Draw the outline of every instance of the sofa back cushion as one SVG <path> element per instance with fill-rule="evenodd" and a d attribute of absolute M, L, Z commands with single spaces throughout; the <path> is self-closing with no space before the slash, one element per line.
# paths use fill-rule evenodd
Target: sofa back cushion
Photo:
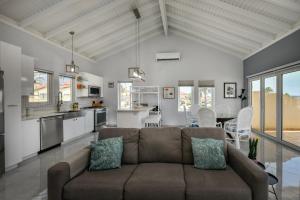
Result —
<path fill-rule="evenodd" d="M 175 163 L 182 163 L 182 146 L 181 133 L 181 129 L 177 128 L 144 128 L 140 130 L 139 151 L 139 162 L 142 163 L 156 162 Z"/>
<path fill-rule="evenodd" d="M 139 133 L 139 129 L 127 128 L 104 128 L 99 131 L 99 139 L 103 139 L 117 137 L 123 136 L 123 147 L 122 164 L 137 164 L 138 162 L 138 147 Z"/>
<path fill-rule="evenodd" d="M 182 128 L 182 133 L 183 159 L 183 163 L 186 164 L 193 164 L 194 162 L 192 150 L 191 137 L 204 139 L 205 138 L 210 138 L 218 140 L 223 140 L 224 142 L 224 151 L 226 161 L 227 159 L 227 146 L 225 140 L 225 134 L 223 129 L 219 128 L 184 128 L 183 130 Z"/>

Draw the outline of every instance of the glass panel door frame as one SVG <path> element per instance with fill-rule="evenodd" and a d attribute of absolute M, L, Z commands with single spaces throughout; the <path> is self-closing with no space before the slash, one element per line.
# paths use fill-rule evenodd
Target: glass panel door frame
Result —
<path fill-rule="evenodd" d="M 258 81 L 259 79 L 260 83 L 260 119 L 259 130 L 253 129 L 252 127 L 252 132 L 258 133 L 262 133 L 262 129 L 263 125 L 262 120 L 262 99 L 261 95 L 262 91 L 262 82 L 261 77 L 254 77 L 248 80 L 248 96 L 249 98 L 248 105 L 251 105 L 252 107 L 252 82 L 254 81 Z"/>
<path fill-rule="evenodd" d="M 247 77 L 248 81 L 248 106 L 252 105 L 252 101 L 251 103 L 252 97 L 252 81 L 259 80 L 260 80 L 260 127 L 261 125 L 260 130 L 258 130 L 252 129 L 252 132 L 264 135 L 266 137 L 276 141 L 279 143 L 283 144 L 295 150 L 300 151 L 300 146 L 297 146 L 293 144 L 283 140 L 283 97 L 282 93 L 283 89 L 283 75 L 289 73 L 300 71 L 300 65 L 298 62 L 297 64 L 288 66 L 286 64 L 285 68 L 280 68 L 275 71 L 263 73 L 249 77 Z M 264 132 L 264 128 L 265 124 L 264 119 L 265 118 L 264 114 L 265 94 L 264 95 L 265 79 L 271 77 L 275 75 L 277 79 L 276 90 L 277 88 L 276 109 L 276 128 L 277 132 L 276 137 L 273 137 L 265 133 Z"/>
<path fill-rule="evenodd" d="M 269 74 L 263 75 L 261 77 L 261 119 L 262 133 L 265 135 L 275 138 L 280 138 L 281 136 L 281 126 L 279 125 L 281 121 L 280 116 L 281 112 L 279 112 L 281 109 L 281 101 L 279 100 L 281 97 L 281 92 L 280 94 L 281 89 L 280 84 L 281 79 L 279 77 L 281 76 L 277 73 L 267 73 Z M 265 110 L 265 80 L 272 77 L 276 77 L 276 119 L 275 124 L 276 122 L 276 136 L 274 137 L 269 134 L 268 135 L 265 131 L 265 126 L 266 124 L 265 119 L 266 115 Z"/>

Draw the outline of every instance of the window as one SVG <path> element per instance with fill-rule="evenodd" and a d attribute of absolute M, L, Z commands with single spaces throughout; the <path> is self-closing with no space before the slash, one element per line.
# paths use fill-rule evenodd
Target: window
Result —
<path fill-rule="evenodd" d="M 119 82 L 118 85 L 118 108 L 121 109 L 131 109 L 132 106 L 131 101 L 132 98 L 131 97 L 132 82 Z"/>
<path fill-rule="evenodd" d="M 188 110 L 189 110 L 191 106 L 194 102 L 194 90 L 193 86 L 179 86 L 178 89 L 178 110 L 179 112 L 183 112 L 184 111 L 184 107 Z"/>
<path fill-rule="evenodd" d="M 264 79 L 264 132 L 274 137 L 276 137 L 276 126 L 277 98 L 277 88 L 276 86 L 277 82 L 277 78 L 276 76 L 272 76 Z"/>
<path fill-rule="evenodd" d="M 295 145 L 300 146 L 300 90 L 300 71 L 292 71 L 294 72 L 284 73 L 282 76 L 282 140 L 286 141 Z"/>
<path fill-rule="evenodd" d="M 215 107 L 215 85 L 213 80 L 207 80 L 203 81 L 199 81 L 198 84 L 198 103 L 201 108 L 207 108 L 214 109 Z"/>
<path fill-rule="evenodd" d="M 59 90 L 62 94 L 62 99 L 64 102 L 68 102 L 72 101 L 73 89 L 73 78 L 71 77 L 60 75 L 59 78 Z"/>
<path fill-rule="evenodd" d="M 50 88 L 50 78 L 51 74 L 46 72 L 40 71 L 34 71 L 34 95 L 30 96 L 29 97 L 29 103 L 49 103 L 50 101 L 50 96 L 49 98 L 50 92 L 49 94 Z"/>
<path fill-rule="evenodd" d="M 215 88 L 213 87 L 200 87 L 198 88 L 199 96 L 199 104 L 201 108 L 209 108 L 214 109 L 215 105 Z"/>

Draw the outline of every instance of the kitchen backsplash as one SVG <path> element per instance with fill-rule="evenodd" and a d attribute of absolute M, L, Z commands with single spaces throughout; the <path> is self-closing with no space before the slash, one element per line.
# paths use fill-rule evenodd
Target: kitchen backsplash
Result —
<path fill-rule="evenodd" d="M 52 113 L 56 111 L 57 110 L 57 106 L 56 105 L 57 101 L 56 100 L 52 103 L 51 104 L 29 105 L 28 100 L 28 96 L 22 96 L 22 106 L 21 104 L 22 110 L 22 116 L 42 115 L 46 113 Z M 99 101 L 103 99 L 101 98 L 77 98 L 77 100 L 75 102 L 79 102 L 79 108 L 92 106 L 92 102 L 95 101 Z M 61 107 L 61 109 L 62 111 L 71 109 L 71 105 L 73 102 L 68 102 L 64 102 Z"/>

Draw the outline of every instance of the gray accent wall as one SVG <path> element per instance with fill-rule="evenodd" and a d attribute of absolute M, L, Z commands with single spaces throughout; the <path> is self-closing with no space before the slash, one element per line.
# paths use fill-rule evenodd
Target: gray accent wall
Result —
<path fill-rule="evenodd" d="M 271 69 L 277 67 L 290 63 L 300 60 L 300 30 L 299 30 L 284 38 L 263 50 L 259 52 L 244 60 L 243 65 L 244 63 L 244 77 L 245 77 Z"/>
<path fill-rule="evenodd" d="M 270 46 L 255 54 L 248 58 L 243 61 L 244 69 L 244 87 L 248 90 L 248 81 L 246 77 L 272 69 L 284 65 L 295 62 L 300 60 L 300 30 L 297 31 L 282 39 Z"/>

